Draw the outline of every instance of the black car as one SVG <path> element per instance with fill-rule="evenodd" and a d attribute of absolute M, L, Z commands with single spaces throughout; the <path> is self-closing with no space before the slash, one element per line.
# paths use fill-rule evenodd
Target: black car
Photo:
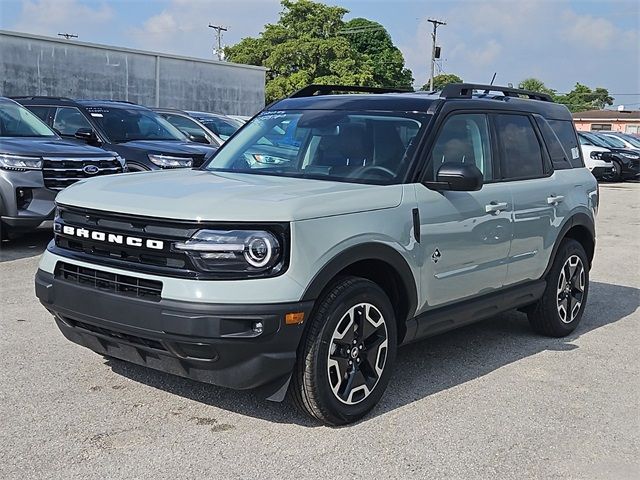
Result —
<path fill-rule="evenodd" d="M 223 140 L 224 142 L 245 124 L 241 121 L 223 114 L 203 112 L 199 111 L 187 111 L 188 114 L 203 124 Z"/>
<path fill-rule="evenodd" d="M 578 133 L 581 144 L 589 145 L 606 148 L 611 152 L 605 157 L 612 162 L 615 172 L 609 176 L 605 176 L 605 180 L 618 181 L 636 178 L 640 173 L 640 153 L 620 146 L 621 142 L 617 145 L 613 140 L 604 135 L 597 134 L 592 132 L 580 132 Z"/>
<path fill-rule="evenodd" d="M 197 167 L 201 165 L 216 152 L 216 147 L 192 142 L 178 129 L 151 109 L 127 102 L 104 100 L 75 100 L 58 97 L 14 97 L 14 99 L 31 110 L 64 138 L 73 139 L 116 152 L 125 159 L 130 171 L 143 171 L 170 168 Z"/>

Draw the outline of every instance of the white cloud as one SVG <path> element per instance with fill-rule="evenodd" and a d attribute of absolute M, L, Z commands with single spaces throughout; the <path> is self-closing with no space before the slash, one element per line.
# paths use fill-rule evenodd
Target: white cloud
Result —
<path fill-rule="evenodd" d="M 81 40 L 85 36 L 89 36 L 96 27 L 108 24 L 114 17 L 114 13 L 111 7 L 103 3 L 95 6 L 90 6 L 81 3 L 76 0 L 28 0 L 23 2 L 21 15 L 11 28 L 15 30 L 51 36 L 55 36 L 59 33 L 70 33 L 79 35 Z"/>
<path fill-rule="evenodd" d="M 214 31 L 208 27 L 209 23 L 227 27 L 228 31 L 223 33 L 223 44 L 230 45 L 247 36 L 257 36 L 262 30 L 265 23 L 276 21 L 280 10 L 279 0 L 236 0 L 232 2 L 225 0 L 172 0 L 167 7 L 160 12 L 148 18 L 140 28 L 131 29 L 128 33 L 134 47 L 191 56 L 210 58 L 214 42 Z"/>

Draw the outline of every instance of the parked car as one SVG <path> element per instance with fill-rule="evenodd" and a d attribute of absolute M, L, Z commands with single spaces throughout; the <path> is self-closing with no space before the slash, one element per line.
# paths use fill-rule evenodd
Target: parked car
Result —
<path fill-rule="evenodd" d="M 187 111 L 188 114 L 206 126 L 224 141 L 225 141 L 235 133 L 239 129 L 243 126 L 243 122 L 225 115 L 220 114 L 192 111 Z"/>
<path fill-rule="evenodd" d="M 185 135 L 161 116 L 146 107 L 127 102 L 104 100 L 74 100 L 57 97 L 13 97 L 19 102 L 31 110 L 65 138 L 73 139 L 117 153 L 125 159 L 130 171 L 141 171 L 198 166 L 215 153 L 216 147 L 190 142 Z"/>
<path fill-rule="evenodd" d="M 611 153 L 609 149 L 588 144 L 581 144 L 581 149 L 585 164 L 585 165 L 597 180 L 608 180 L 612 181 L 616 175 L 616 170 L 610 158 Z M 586 142 L 581 137 L 580 142 Z"/>
<path fill-rule="evenodd" d="M 640 152 L 626 148 L 622 142 L 616 141 L 613 137 L 589 132 L 579 132 L 580 142 L 585 145 L 606 149 L 606 152 L 599 153 L 594 153 L 594 155 L 600 155 L 603 160 L 610 161 L 614 169 L 612 173 L 605 174 L 604 179 L 613 181 L 617 181 L 636 178 L 640 173 Z"/>
<path fill-rule="evenodd" d="M 398 346 L 516 308 L 526 312 L 534 331 L 554 337 L 569 335 L 579 324 L 587 303 L 590 269 L 595 249 L 595 218 L 599 202 L 598 183 L 584 165 L 570 111 L 548 95 L 492 85 L 451 84 L 438 95 L 362 87 L 310 86 L 268 107 L 230 138 L 203 167 L 75 185 L 59 196 L 54 245 L 43 254 L 35 280 L 37 295 L 67 338 L 98 353 L 221 386 L 242 389 L 257 388 L 271 400 L 281 401 L 287 392 L 302 411 L 327 424 L 338 425 L 359 420 L 377 404 L 391 378 Z M 294 121 L 301 144 L 275 148 L 269 166 L 256 160 L 253 153 L 274 130 Z M 368 94 L 331 95 L 336 90 Z"/>
<path fill-rule="evenodd" d="M 598 134 L 602 136 L 614 145 L 619 148 L 625 148 L 637 151 L 640 151 L 640 138 L 631 134 L 628 134 L 620 132 L 609 132 L 599 131 Z"/>
<path fill-rule="evenodd" d="M 124 160 L 115 153 L 63 140 L 37 117 L 28 110 L 10 99 L 0 97 L 0 241 L 24 232 L 35 229 L 47 220 L 53 220 L 55 207 L 54 200 L 59 191 L 79 180 L 123 172 L 125 168 Z"/>
<path fill-rule="evenodd" d="M 184 134 L 192 141 L 212 145 L 217 148 L 225 142 L 215 133 L 202 123 L 195 118 L 191 116 L 185 111 L 176 109 L 158 108 L 152 109 L 163 117 Z"/>

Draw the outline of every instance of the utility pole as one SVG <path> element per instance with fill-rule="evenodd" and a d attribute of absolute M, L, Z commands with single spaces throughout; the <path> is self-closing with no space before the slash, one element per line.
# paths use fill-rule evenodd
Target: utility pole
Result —
<path fill-rule="evenodd" d="M 429 22 L 433 24 L 432 40 L 433 41 L 432 46 L 432 50 L 430 70 L 430 91 L 433 91 L 434 86 L 433 88 L 434 73 L 436 57 L 436 44 L 437 30 L 438 26 L 442 25 L 446 25 L 446 23 L 435 19 L 428 19 L 428 23 Z"/>
<path fill-rule="evenodd" d="M 216 31 L 217 43 L 217 50 L 215 47 L 214 50 L 218 57 L 218 60 L 221 61 L 223 60 L 222 41 L 222 32 L 228 31 L 228 28 L 222 26 L 218 26 L 210 24 L 209 23 L 208 27 L 213 29 Z"/>
<path fill-rule="evenodd" d="M 66 33 L 58 33 L 57 35 L 65 38 L 68 40 L 72 38 L 78 38 L 78 35 L 74 34 Z"/>

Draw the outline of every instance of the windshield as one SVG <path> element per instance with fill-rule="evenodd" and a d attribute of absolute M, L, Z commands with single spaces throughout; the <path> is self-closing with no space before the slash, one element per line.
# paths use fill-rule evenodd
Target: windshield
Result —
<path fill-rule="evenodd" d="M 113 107 L 95 107 L 91 106 L 86 108 L 93 118 L 102 128 L 111 142 L 120 143 L 136 140 L 186 140 L 185 134 L 155 112 L 139 108 Z"/>
<path fill-rule="evenodd" d="M 265 111 L 252 120 L 220 149 L 215 157 L 204 167 L 208 170 L 240 172 L 361 183 L 390 184 L 402 182 L 407 172 L 416 142 L 414 140 L 426 125 L 428 118 L 427 114 L 306 110 L 302 111 Z"/>
<path fill-rule="evenodd" d="M 230 137 L 242 126 L 241 122 L 231 119 L 225 119 L 217 117 L 204 117 L 197 119 L 214 133 L 219 136 L 222 140 L 226 140 Z"/>
<path fill-rule="evenodd" d="M 605 141 L 601 138 L 594 134 L 586 133 L 581 133 L 580 136 L 581 140 L 585 139 L 584 143 L 581 141 L 581 144 L 592 145 L 607 148 L 611 146 Z"/>
<path fill-rule="evenodd" d="M 55 133 L 35 115 L 25 108 L 15 103 L 8 101 L 2 101 L 0 104 L 0 137 L 56 137 Z"/>
<path fill-rule="evenodd" d="M 632 145 L 636 147 L 640 148 L 640 139 L 630 134 L 625 134 L 621 136 Z"/>
<path fill-rule="evenodd" d="M 609 135 L 602 134 L 602 135 L 598 137 L 605 143 L 605 146 L 608 146 L 616 148 L 626 148 L 626 146 L 624 142 L 617 138 Z"/>

